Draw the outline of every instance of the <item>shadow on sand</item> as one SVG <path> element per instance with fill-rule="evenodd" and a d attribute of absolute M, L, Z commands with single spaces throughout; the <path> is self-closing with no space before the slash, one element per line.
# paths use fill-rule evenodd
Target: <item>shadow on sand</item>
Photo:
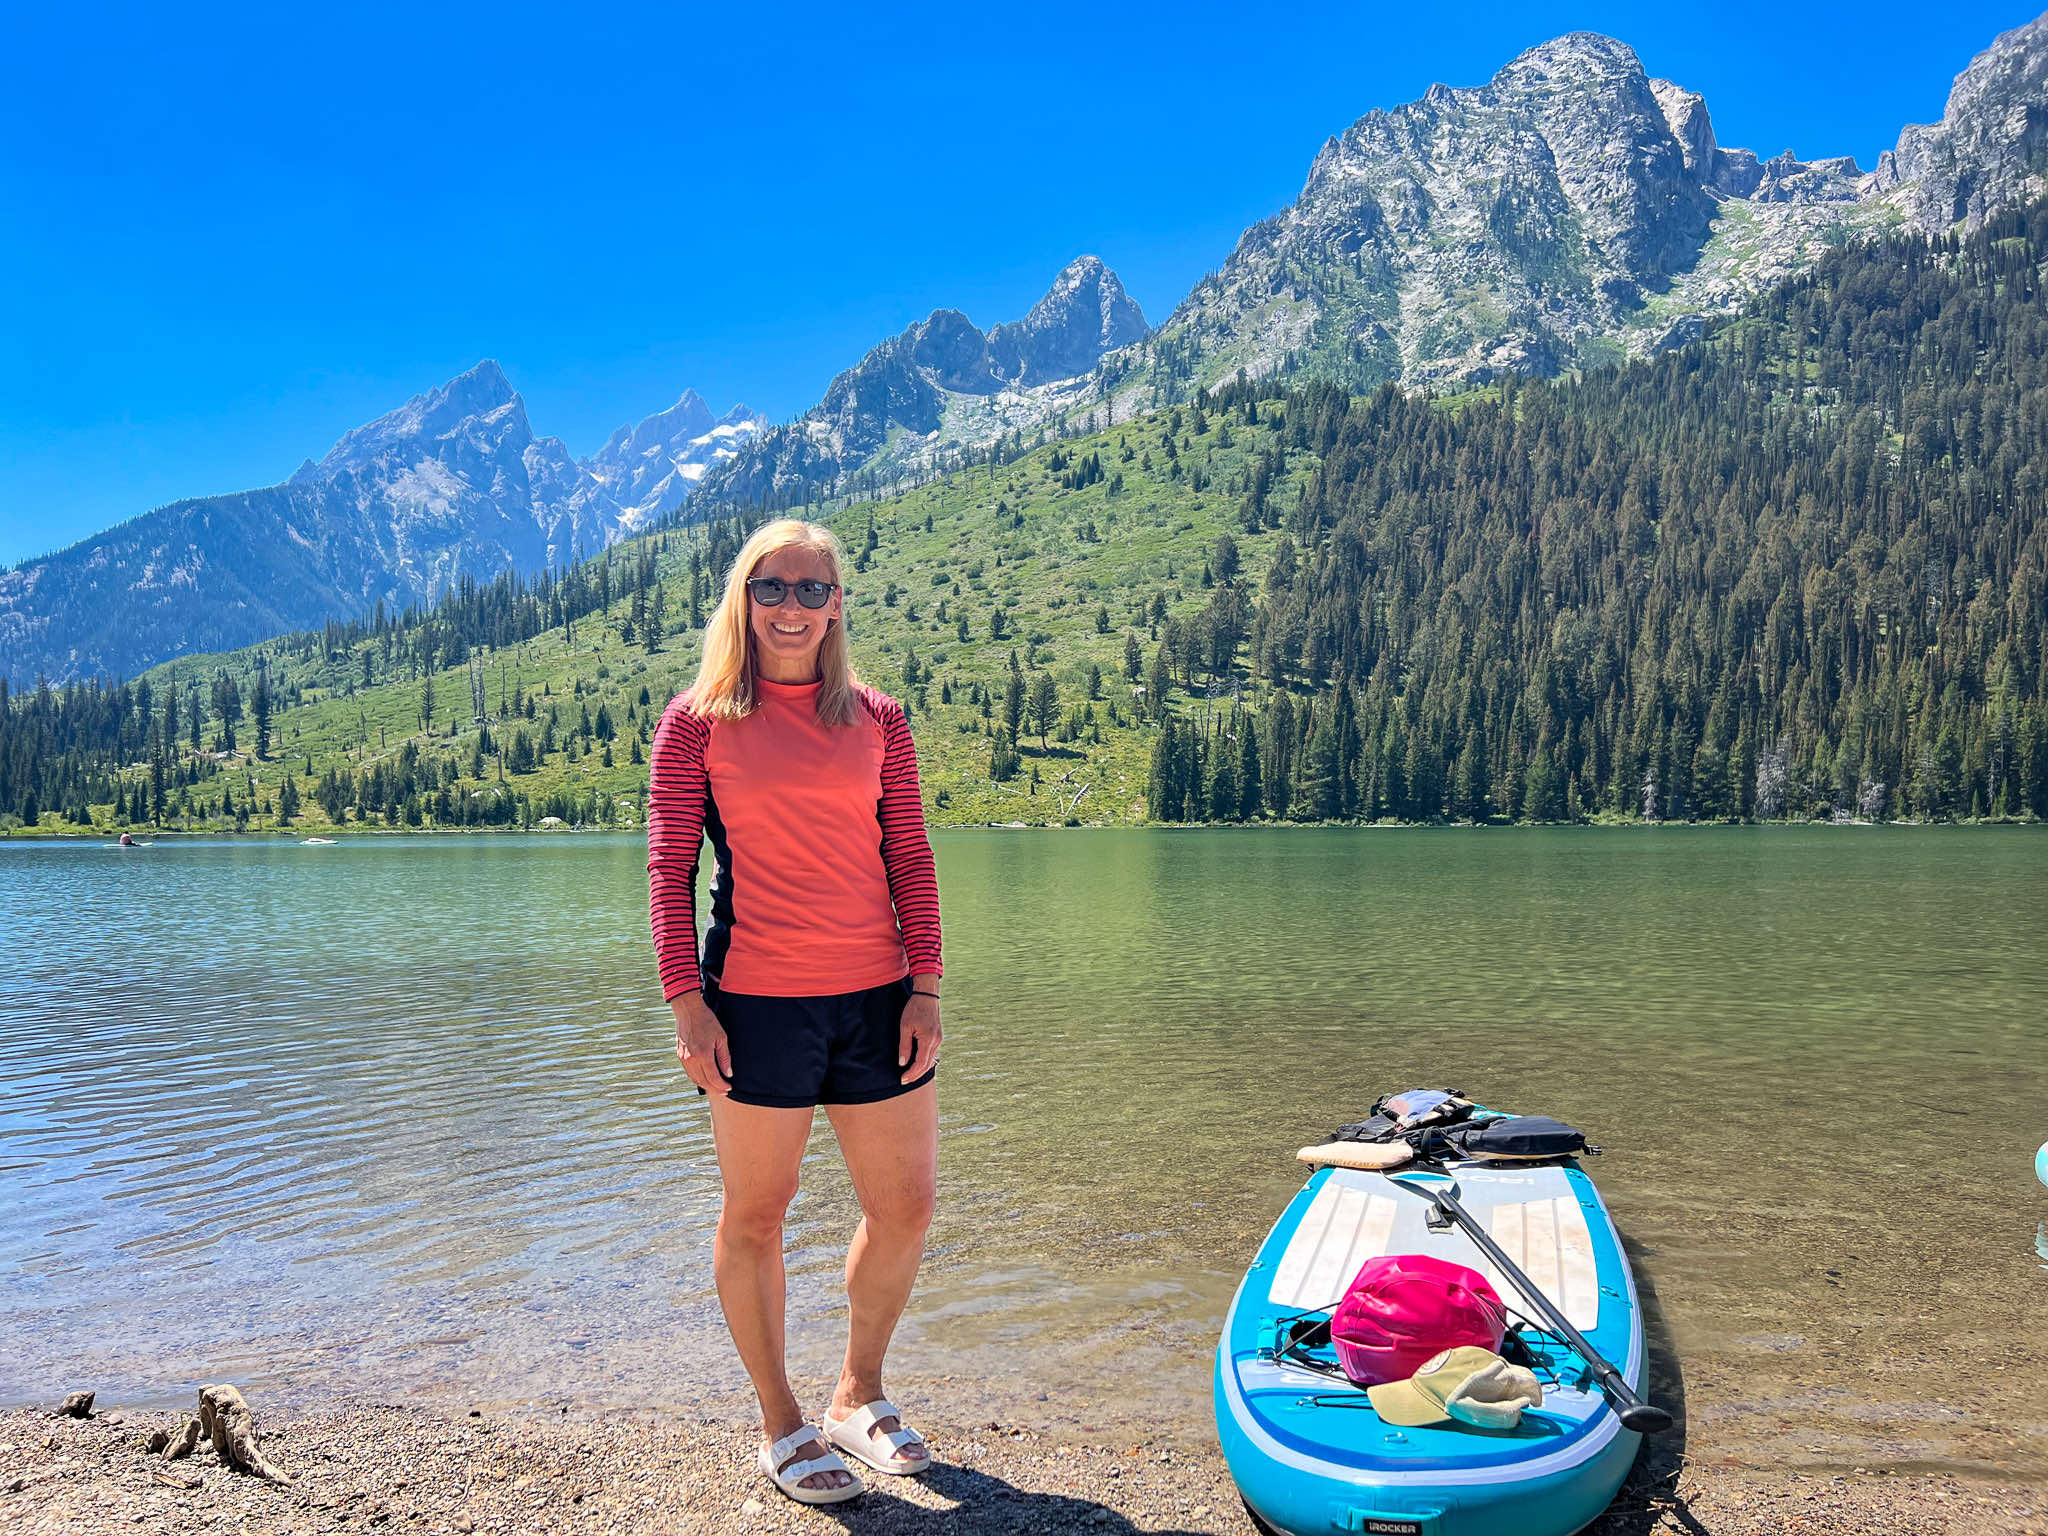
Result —
<path fill-rule="evenodd" d="M 1607 1512 L 1586 1529 L 1582 1536 L 1645 1536 L 1667 1521 L 1696 1536 L 1708 1536 L 1706 1528 L 1691 1514 L 1678 1487 L 1685 1464 L 1688 1424 L 1685 1380 L 1669 1325 L 1642 1249 L 1624 1237 L 1623 1244 L 1633 1271 L 1642 1308 L 1649 1365 L 1648 1399 L 1673 1414 L 1674 1425 L 1661 1435 L 1645 1436 L 1631 1470 Z"/>
<path fill-rule="evenodd" d="M 1213 1532 L 1244 1530 L 1243 1517 L 1235 1507 L 1217 1511 L 1199 1527 L 1140 1526 L 1097 1501 L 1081 1496 L 1026 1492 L 984 1471 L 938 1462 L 920 1479 L 926 1487 L 954 1503 L 952 1508 L 934 1509 L 877 1493 L 876 1485 L 891 1479 L 869 1478 L 870 1492 L 859 1499 L 820 1510 L 857 1536 L 985 1536 L 1022 1536 L 1026 1533 L 1103 1533 L 1107 1536 L 1135 1536 L 1140 1531 L 1159 1536 L 1213 1536 Z"/>

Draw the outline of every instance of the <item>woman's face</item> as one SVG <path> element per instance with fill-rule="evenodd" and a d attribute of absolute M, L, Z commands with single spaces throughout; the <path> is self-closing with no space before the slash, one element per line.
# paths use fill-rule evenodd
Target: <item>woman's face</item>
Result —
<path fill-rule="evenodd" d="M 753 569 L 753 577 L 778 577 L 791 587 L 780 606 L 770 607 L 756 601 L 748 590 L 748 620 L 762 672 L 773 680 L 785 680 L 800 669 L 806 678 L 816 676 L 816 659 L 829 623 L 839 621 L 842 593 L 835 587 L 823 608 L 811 609 L 801 606 L 792 587 L 800 580 L 835 581 L 831 563 L 822 552 L 803 546 L 786 546 L 763 557 Z"/>

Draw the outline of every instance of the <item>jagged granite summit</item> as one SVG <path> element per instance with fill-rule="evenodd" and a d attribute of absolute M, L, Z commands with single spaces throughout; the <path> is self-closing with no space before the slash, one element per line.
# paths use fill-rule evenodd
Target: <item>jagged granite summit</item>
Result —
<path fill-rule="evenodd" d="M 487 581 L 507 569 L 530 573 L 604 546 L 686 493 L 691 465 L 708 466 L 757 429 L 759 419 L 741 410 L 685 439 L 695 396 L 615 437 L 588 467 L 573 458 L 559 439 L 533 433 L 524 403 L 495 361 L 487 361 L 342 437 L 319 462 L 306 461 L 283 485 L 171 503 L 60 552 L 0 574 L 0 673 L 16 683 L 99 673 L 130 674 L 176 656 L 238 647 L 295 628 L 431 599 L 468 575 Z"/>
<path fill-rule="evenodd" d="M 1528 50 L 1479 88 L 1432 87 L 1419 102 L 1366 115 L 1322 147 L 1295 204 L 1248 230 L 1223 268 L 1202 281 L 1146 343 L 1104 360 L 1101 387 L 1133 409 L 1235 374 L 1302 370 L 1363 387 L 1391 378 L 1413 383 L 1481 381 L 1506 372 L 1545 373 L 1686 341 L 1716 315 L 1811 264 L 1831 243 L 1889 225 L 1936 232 L 2042 190 L 2043 145 L 2048 143 L 2048 17 L 2003 35 L 1957 79 L 1942 125 L 1909 129 L 1868 176 L 1847 156 L 1805 161 L 1719 146 L 1704 99 L 1672 82 L 1650 78 L 1628 46 L 1597 34 L 1577 32 Z"/>
<path fill-rule="evenodd" d="M 1102 355 L 1142 339 L 1150 330 L 1140 309 L 1129 297 L 1116 275 L 1097 256 L 1082 256 L 1061 271 L 1048 291 L 1021 321 L 997 325 L 986 335 L 989 374 L 1003 385 L 1030 387 L 1056 383 L 1089 372 Z"/>
<path fill-rule="evenodd" d="M 944 467 L 961 450 L 984 446 L 1010 430 L 1033 430 L 1054 419 L 1088 386 L 1089 373 L 1103 355 L 1146 336 L 1145 317 L 1112 271 L 1094 256 L 1083 256 L 1067 266 L 1023 319 L 982 331 L 958 310 L 942 309 L 879 345 L 832 380 L 819 404 L 794 423 L 768 431 L 756 444 L 704 478 L 705 492 L 714 499 L 748 502 L 801 487 L 830 487 L 863 470 L 880 481 Z"/>
<path fill-rule="evenodd" d="M 324 545 L 343 535 L 365 554 L 351 612 L 380 597 L 396 603 L 434 596 L 466 573 L 489 578 L 502 569 L 532 570 L 568 558 L 577 547 L 594 551 L 616 536 L 623 510 L 557 439 L 534 434 L 523 402 L 495 361 L 489 360 L 342 437 L 318 464 L 302 466 L 284 489 L 304 493 L 306 537 Z"/>

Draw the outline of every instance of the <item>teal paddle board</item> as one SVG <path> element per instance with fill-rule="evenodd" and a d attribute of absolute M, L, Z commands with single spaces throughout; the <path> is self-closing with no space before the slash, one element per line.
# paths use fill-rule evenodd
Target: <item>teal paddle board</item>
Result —
<path fill-rule="evenodd" d="M 1581 1358 L 1554 1336 L 1528 1336 L 1546 1397 L 1514 1430 L 1482 1430 L 1458 1423 L 1401 1429 L 1379 1420 L 1363 1391 L 1301 1363 L 1302 1349 L 1281 1349 L 1298 1318 L 1334 1307 L 1365 1260 L 1381 1254 L 1424 1253 L 1466 1265 L 1484 1274 L 1514 1315 L 1534 1318 L 1534 1307 L 1458 1227 L 1431 1225 L 1435 1203 L 1404 1184 L 1447 1178 L 1455 1198 L 1633 1389 L 1644 1391 L 1647 1372 L 1641 1309 L 1629 1261 L 1596 1188 L 1576 1163 L 1522 1164 L 1452 1161 L 1439 1173 L 1320 1168 L 1291 1201 L 1260 1248 L 1230 1306 L 1216 1356 L 1213 1389 L 1219 1440 L 1248 1512 L 1263 1531 L 1289 1536 L 1348 1531 L 1401 1536 L 1569 1536 L 1599 1516 L 1619 1487 L 1640 1445 Z"/>

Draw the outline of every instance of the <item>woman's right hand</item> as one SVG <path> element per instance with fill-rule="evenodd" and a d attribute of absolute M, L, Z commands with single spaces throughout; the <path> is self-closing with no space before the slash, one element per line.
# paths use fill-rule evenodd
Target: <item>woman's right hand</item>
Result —
<path fill-rule="evenodd" d="M 731 1062 L 727 1034 L 699 991 L 691 991 L 674 998 L 671 1006 L 676 1020 L 677 1054 L 691 1080 L 709 1094 L 725 1095 L 731 1092 Z"/>

